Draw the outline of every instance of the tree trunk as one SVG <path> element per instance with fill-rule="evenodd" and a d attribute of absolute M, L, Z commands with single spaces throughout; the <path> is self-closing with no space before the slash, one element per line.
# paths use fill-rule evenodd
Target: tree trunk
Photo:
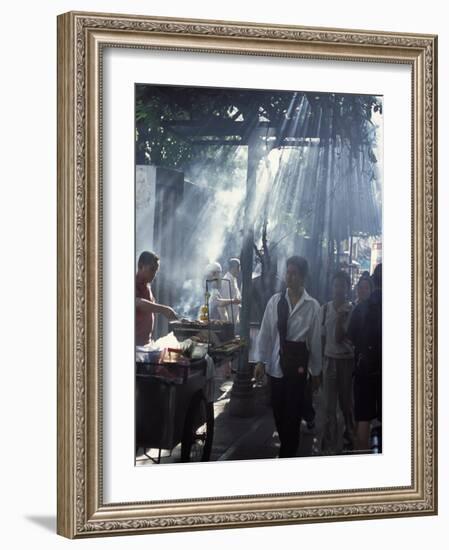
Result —
<path fill-rule="evenodd" d="M 250 335 L 250 320 L 252 296 L 252 281 L 254 250 L 254 213 L 257 172 L 258 165 L 262 155 L 260 144 L 260 131 L 257 127 L 253 129 L 252 134 L 248 142 L 248 159 L 246 196 L 244 218 L 244 237 L 241 255 L 242 291 L 242 304 L 240 316 L 240 328 L 242 337 L 244 338 L 248 345 L 245 349 L 240 368 L 246 368 L 248 363 L 248 358 Z"/>

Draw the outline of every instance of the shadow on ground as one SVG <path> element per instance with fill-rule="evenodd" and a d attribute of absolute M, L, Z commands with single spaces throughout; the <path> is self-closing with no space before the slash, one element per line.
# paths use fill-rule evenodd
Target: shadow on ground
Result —
<path fill-rule="evenodd" d="M 31 516 L 25 516 L 25 519 L 39 526 L 48 531 L 55 533 L 56 531 L 56 516 L 41 516 L 33 515 Z"/>

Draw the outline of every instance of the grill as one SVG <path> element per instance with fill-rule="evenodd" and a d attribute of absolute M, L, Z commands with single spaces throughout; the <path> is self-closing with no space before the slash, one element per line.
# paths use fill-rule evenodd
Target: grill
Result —
<path fill-rule="evenodd" d="M 235 337 L 235 328 L 233 324 L 229 322 L 212 320 L 208 322 L 203 322 L 183 320 L 181 321 L 174 321 L 169 323 L 169 328 L 175 335 L 178 340 L 182 341 L 193 336 L 199 335 L 203 341 L 209 341 L 209 335 L 210 337 L 210 343 L 214 345 L 219 345 L 234 339 Z"/>

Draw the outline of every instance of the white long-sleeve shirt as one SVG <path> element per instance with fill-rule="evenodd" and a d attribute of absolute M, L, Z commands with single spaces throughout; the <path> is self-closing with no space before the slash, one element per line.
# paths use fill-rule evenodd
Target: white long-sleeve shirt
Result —
<path fill-rule="evenodd" d="M 238 284 L 237 278 L 228 271 L 223 277 L 226 281 L 222 281 L 221 296 L 225 299 L 234 299 L 236 298 L 241 299 L 241 293 Z M 229 320 L 234 320 L 234 324 L 239 322 L 240 305 L 238 304 L 227 305 L 226 308 Z M 230 281 L 230 287 L 229 285 L 227 281 Z"/>
<path fill-rule="evenodd" d="M 287 341 L 305 342 L 309 352 L 308 369 L 313 376 L 319 375 L 322 368 L 321 345 L 320 307 L 317 301 L 304 290 L 302 297 L 293 308 L 287 290 L 285 294 L 289 308 L 289 315 L 287 325 Z M 254 360 L 265 363 L 267 374 L 280 379 L 283 375 L 280 364 L 279 351 L 280 346 L 279 339 L 277 307 L 282 293 L 277 293 L 270 298 L 267 304 L 257 339 Z"/>

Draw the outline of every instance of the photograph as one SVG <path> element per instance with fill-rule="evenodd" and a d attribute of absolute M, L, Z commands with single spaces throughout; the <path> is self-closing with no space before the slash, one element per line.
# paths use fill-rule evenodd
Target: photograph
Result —
<path fill-rule="evenodd" d="M 281 525 L 431 515 L 437 514 L 437 157 L 437 35 L 406 31 L 381 31 L 266 23 L 71 11 L 58 16 L 58 247 L 57 533 L 69 538 Z"/>
<path fill-rule="evenodd" d="M 373 91 L 373 95 L 315 91 L 207 87 L 135 83 L 135 466 L 140 467 L 185 462 L 250 460 L 382 453 L 382 263 L 383 225 L 383 97 Z"/>

